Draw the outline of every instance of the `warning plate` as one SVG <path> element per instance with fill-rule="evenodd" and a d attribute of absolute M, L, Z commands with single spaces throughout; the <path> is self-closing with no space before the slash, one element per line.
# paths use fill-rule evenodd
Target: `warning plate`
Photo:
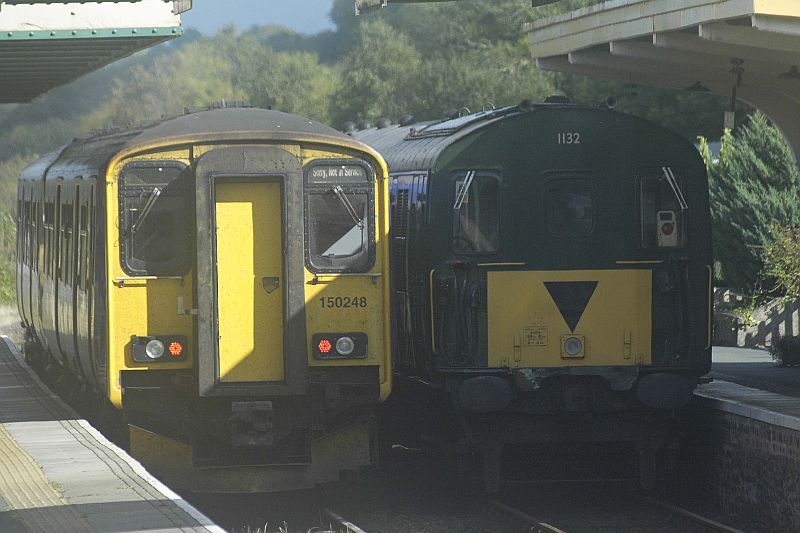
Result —
<path fill-rule="evenodd" d="M 545 327 L 532 327 L 523 329 L 523 341 L 525 346 L 548 346 L 548 329 Z"/>

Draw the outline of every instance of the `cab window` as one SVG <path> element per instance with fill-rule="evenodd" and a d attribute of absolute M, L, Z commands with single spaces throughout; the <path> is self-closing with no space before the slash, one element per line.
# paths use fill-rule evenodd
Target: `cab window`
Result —
<path fill-rule="evenodd" d="M 641 235 L 642 246 L 646 248 L 678 248 L 686 245 L 686 221 L 685 212 L 688 207 L 684 198 L 681 181 L 669 167 L 665 167 L 642 173 L 640 177 Z"/>
<path fill-rule="evenodd" d="M 129 275 L 152 275 L 177 276 L 185 274 L 190 269 L 190 241 L 189 222 L 192 218 L 189 197 L 190 174 L 185 164 L 175 161 L 138 161 L 127 164 L 120 174 L 120 250 L 123 269 Z"/>
<path fill-rule="evenodd" d="M 594 227 L 592 190 L 590 181 L 586 179 L 569 178 L 549 181 L 545 188 L 547 227 L 550 234 L 554 236 L 579 236 L 591 234 Z"/>
<path fill-rule="evenodd" d="M 340 162 L 327 161 L 310 165 L 306 170 L 305 197 L 306 208 L 307 262 L 309 269 L 315 272 L 368 272 L 374 264 L 374 174 L 368 166 L 360 162 L 347 160 Z"/>
<path fill-rule="evenodd" d="M 453 201 L 452 251 L 459 254 L 493 254 L 499 250 L 499 236 L 500 232 L 499 213 L 499 179 L 496 175 L 480 174 L 474 171 L 458 174 L 455 181 Z"/>

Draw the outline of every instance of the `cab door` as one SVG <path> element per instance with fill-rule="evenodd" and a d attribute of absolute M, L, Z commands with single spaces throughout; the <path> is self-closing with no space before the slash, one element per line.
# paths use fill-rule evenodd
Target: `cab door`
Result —
<path fill-rule="evenodd" d="M 307 365 L 307 352 L 305 338 L 302 168 L 298 157 L 281 148 L 264 146 L 239 146 L 215 149 L 202 156 L 197 165 L 197 229 L 198 372 L 201 396 L 251 396 L 304 394 Z"/>
<path fill-rule="evenodd" d="M 284 292 L 280 284 L 283 274 L 282 187 L 279 181 L 267 177 L 214 180 L 214 216 L 216 223 L 213 245 L 217 274 L 216 312 L 218 323 L 219 378 L 222 383 L 265 382 L 282 382 L 285 376 L 283 332 L 284 328 Z"/>

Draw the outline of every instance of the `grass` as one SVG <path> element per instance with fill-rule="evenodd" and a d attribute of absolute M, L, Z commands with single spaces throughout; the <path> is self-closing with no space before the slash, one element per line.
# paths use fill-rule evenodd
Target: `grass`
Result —
<path fill-rule="evenodd" d="M 9 213 L 0 213 L 0 303 L 11 303 L 15 301 L 15 279 L 14 266 L 16 247 L 16 231 L 14 217 Z"/>

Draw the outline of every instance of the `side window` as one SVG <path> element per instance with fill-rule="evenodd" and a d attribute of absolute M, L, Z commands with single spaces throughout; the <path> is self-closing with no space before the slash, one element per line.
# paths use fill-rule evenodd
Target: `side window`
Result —
<path fill-rule="evenodd" d="M 87 206 L 85 202 L 89 200 L 83 200 L 80 205 L 79 209 L 78 244 L 78 250 L 76 280 L 76 284 L 80 287 L 85 287 L 85 276 L 87 268 L 88 253 L 87 236 Z"/>
<path fill-rule="evenodd" d="M 45 273 L 50 274 L 53 270 L 52 265 L 53 243 L 53 238 L 55 218 L 55 206 L 51 199 L 46 199 L 44 206 L 44 220 L 43 224 L 44 230 L 45 251 L 44 258 L 45 263 L 44 268 Z"/>
<path fill-rule="evenodd" d="M 545 187 L 546 215 L 548 232 L 554 236 L 580 236 L 590 234 L 594 229 L 593 202 L 591 183 L 588 179 L 580 178 L 562 178 L 548 181 Z"/>
<path fill-rule="evenodd" d="M 125 166 L 120 175 L 119 201 L 120 219 L 120 251 L 123 270 L 129 275 L 138 276 L 152 275 L 177 276 L 185 274 L 190 269 L 190 222 L 192 218 L 190 206 L 190 173 L 182 162 L 175 161 L 136 161 Z"/>
<path fill-rule="evenodd" d="M 671 170 L 666 168 L 643 172 L 640 176 L 641 238 L 642 246 L 646 248 L 676 248 L 686 246 L 686 225 L 685 210 L 686 206 L 681 187 L 681 180 L 674 175 Z"/>
<path fill-rule="evenodd" d="M 362 161 L 352 160 L 336 162 L 327 161 L 309 165 L 305 173 L 305 184 L 307 260 L 310 270 L 317 272 L 368 272 L 374 264 L 375 250 L 374 205 L 375 179 L 373 170 Z"/>
<path fill-rule="evenodd" d="M 87 248 L 85 269 L 84 274 L 84 287 L 91 288 L 94 264 L 95 238 L 96 219 L 95 208 L 95 184 L 97 181 L 97 177 L 93 175 L 92 179 L 93 183 L 90 187 L 88 202 L 87 222 L 86 227 L 86 248 Z"/>
<path fill-rule="evenodd" d="M 452 250 L 459 254 L 492 254 L 497 252 L 500 247 L 499 199 L 500 195 L 499 179 L 496 175 L 479 174 L 475 171 L 470 171 L 465 174 L 460 174 L 456 176 L 454 191 L 452 241 Z"/>
<path fill-rule="evenodd" d="M 60 242 L 59 249 L 60 257 L 59 261 L 60 267 L 58 274 L 60 279 L 66 281 L 71 280 L 71 259 L 73 232 L 73 219 L 74 215 L 72 203 L 66 202 L 61 204 L 61 213 Z"/>

